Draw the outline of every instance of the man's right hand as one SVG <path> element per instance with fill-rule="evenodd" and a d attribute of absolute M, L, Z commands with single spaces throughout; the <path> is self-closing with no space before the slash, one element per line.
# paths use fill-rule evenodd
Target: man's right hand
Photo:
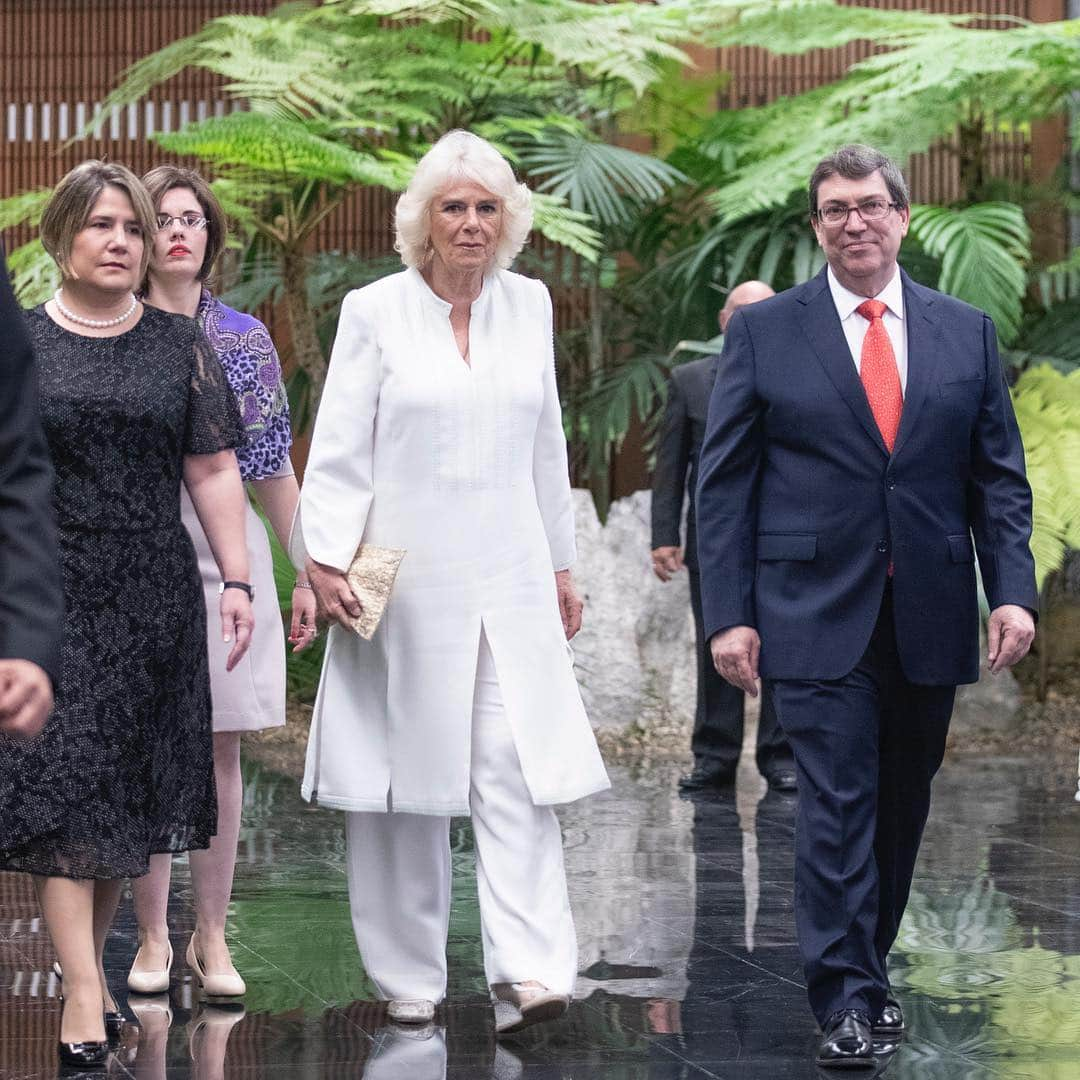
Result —
<path fill-rule="evenodd" d="M 709 643 L 715 668 L 724 679 L 752 697 L 757 697 L 758 662 L 760 651 L 760 638 L 757 631 L 749 626 L 737 625 L 715 634 Z"/>
<path fill-rule="evenodd" d="M 31 661 L 20 659 L 0 659 L 0 731 L 11 736 L 26 738 L 33 737 L 41 731 L 53 707 L 53 695 L 51 681 L 43 669 Z"/>
<path fill-rule="evenodd" d="M 683 567 L 683 550 L 677 546 L 662 546 L 652 550 L 651 554 L 653 570 L 657 577 L 664 582 L 669 581 L 674 574 Z"/>

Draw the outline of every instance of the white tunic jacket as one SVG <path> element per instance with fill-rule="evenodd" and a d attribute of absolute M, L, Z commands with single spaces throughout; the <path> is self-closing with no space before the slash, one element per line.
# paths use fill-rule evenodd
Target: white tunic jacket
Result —
<path fill-rule="evenodd" d="M 451 306 L 433 293 L 417 270 L 409 269 L 352 292 L 344 299 L 291 542 L 292 559 L 301 566 L 306 553 L 319 562 L 345 570 L 361 541 L 407 550 L 384 616 L 371 643 L 335 625 L 331 631 L 310 734 L 302 792 L 306 800 L 345 810 L 460 815 L 469 813 L 471 713 L 481 627 L 487 634 L 525 780 L 536 805 L 567 802 L 610 786 L 573 674 L 556 598 L 554 571 L 570 567 L 576 555 L 565 440 L 555 378 L 551 300 L 543 283 L 500 269 L 489 273 L 471 310 L 470 367 L 460 358 L 449 320 Z"/>

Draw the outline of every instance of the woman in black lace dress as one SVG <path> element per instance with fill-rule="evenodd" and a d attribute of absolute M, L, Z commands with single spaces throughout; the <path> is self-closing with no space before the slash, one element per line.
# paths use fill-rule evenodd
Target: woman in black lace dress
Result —
<path fill-rule="evenodd" d="M 42 417 L 56 472 L 55 494 L 66 610 L 56 708 L 41 737 L 2 764 L 16 772 L 22 795 L 0 830 L 0 868 L 30 872 L 63 971 L 65 996 L 59 1050 L 64 1061 L 100 1065 L 107 1057 L 106 1029 L 118 1035 L 121 1021 L 105 981 L 101 955 L 124 878 L 146 874 L 150 854 L 206 848 L 216 827 L 205 607 L 196 557 L 180 516 L 181 482 L 189 492 L 223 575 L 221 612 L 223 637 L 234 644 L 227 662 L 231 668 L 245 652 L 253 624 L 249 595 L 244 493 L 233 450 L 243 438 L 237 407 L 219 362 L 194 321 L 138 304 L 133 293 L 145 272 L 155 211 L 141 182 L 123 166 L 87 161 L 63 178 L 41 220 L 41 240 L 61 268 L 63 284 L 53 300 L 27 314 L 38 362 Z"/>

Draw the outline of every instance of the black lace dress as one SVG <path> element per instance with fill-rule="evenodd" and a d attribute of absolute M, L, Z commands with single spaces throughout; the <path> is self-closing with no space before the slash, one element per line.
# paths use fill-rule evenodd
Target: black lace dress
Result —
<path fill-rule="evenodd" d="M 195 321 L 147 306 L 135 327 L 113 338 L 90 338 L 61 328 L 40 307 L 26 314 L 40 375 L 42 417 L 55 467 L 57 509 L 66 611 L 56 708 L 40 737 L 22 745 L 7 741 L 0 747 L 0 767 L 9 773 L 0 832 L 0 868 L 74 878 L 114 879 L 145 874 L 150 854 L 207 847 L 216 827 L 205 603 L 194 550 L 179 514 L 183 456 L 235 448 L 244 439 L 237 406 L 220 364 Z"/>

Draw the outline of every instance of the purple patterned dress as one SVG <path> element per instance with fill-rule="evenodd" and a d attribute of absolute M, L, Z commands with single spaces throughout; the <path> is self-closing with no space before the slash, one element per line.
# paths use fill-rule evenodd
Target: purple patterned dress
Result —
<path fill-rule="evenodd" d="M 272 558 L 265 526 L 249 503 L 246 523 L 251 581 L 255 588 L 255 632 L 248 653 L 231 673 L 224 670 L 228 648 L 223 644 L 218 615 L 220 573 L 190 500 L 184 495 L 183 518 L 198 554 L 208 614 L 208 643 L 209 647 L 214 732 L 256 730 L 277 726 L 285 723 L 285 646 L 273 572 Z M 241 413 L 247 442 L 236 452 L 241 475 L 245 482 L 293 475 L 289 454 L 292 440 L 288 405 L 279 359 L 267 329 L 257 318 L 230 308 L 204 289 L 196 315 L 221 363 Z"/>

